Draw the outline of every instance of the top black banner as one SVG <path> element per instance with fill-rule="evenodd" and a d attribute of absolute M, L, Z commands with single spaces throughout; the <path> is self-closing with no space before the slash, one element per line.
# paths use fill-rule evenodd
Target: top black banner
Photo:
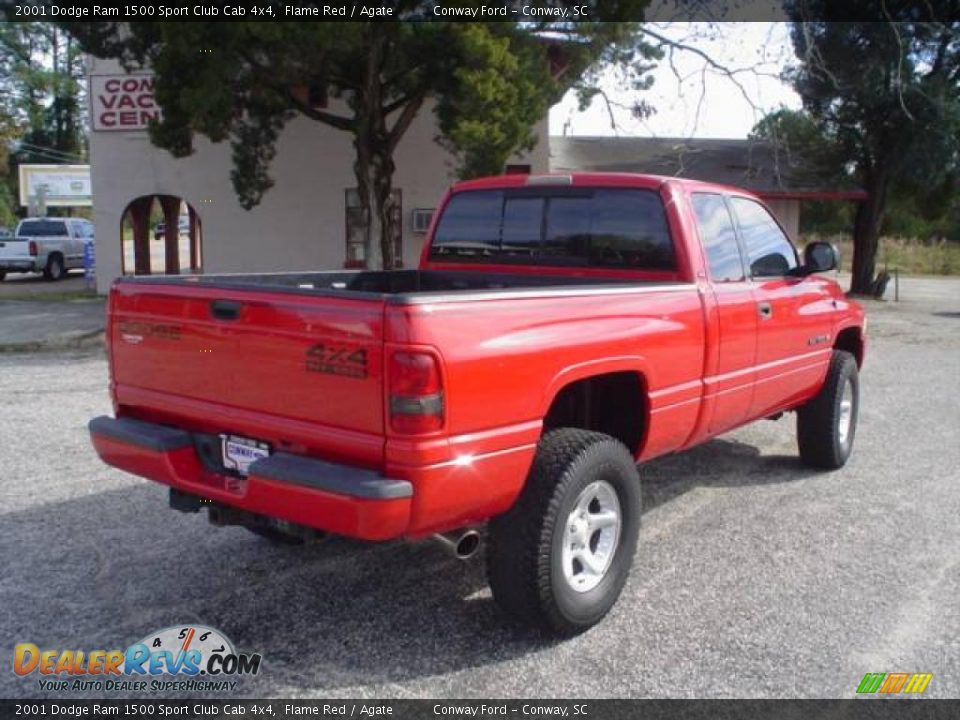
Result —
<path fill-rule="evenodd" d="M 107 21 L 196 21 L 333 22 L 386 21 L 424 22 L 437 21 L 482 22 L 582 22 L 649 21 L 654 22 L 689 21 L 712 22 L 785 21 L 800 18 L 810 21 L 889 21 L 894 18 L 920 22 L 940 22 L 960 20 L 960 0 L 930 0 L 926 2 L 867 0 L 689 0 L 627 0 L 623 1 L 589 0 L 542 0 L 511 2 L 456 0 L 445 2 L 419 2 L 415 0 L 384 0 L 380 2 L 356 2 L 349 0 L 331 0 L 327 2 L 240 0 L 233 2 L 197 2 L 193 0 L 23 0 L 0 0 L 0 12 L 10 21 L 102 20 Z"/>

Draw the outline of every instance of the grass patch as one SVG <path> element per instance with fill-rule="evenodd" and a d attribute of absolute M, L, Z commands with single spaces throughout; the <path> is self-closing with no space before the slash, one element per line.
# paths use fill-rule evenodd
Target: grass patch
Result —
<path fill-rule="evenodd" d="M 899 269 L 901 273 L 919 275 L 938 275 L 943 276 L 960 275 L 960 244 L 943 240 L 936 242 L 927 242 L 915 239 L 884 237 L 880 239 L 876 261 L 877 269 Z M 853 242 L 849 236 L 834 236 L 822 237 L 815 235 L 803 235 L 801 239 L 801 246 L 815 240 L 825 240 L 836 244 L 841 250 L 841 270 L 849 272 L 852 268 L 853 250 Z"/>

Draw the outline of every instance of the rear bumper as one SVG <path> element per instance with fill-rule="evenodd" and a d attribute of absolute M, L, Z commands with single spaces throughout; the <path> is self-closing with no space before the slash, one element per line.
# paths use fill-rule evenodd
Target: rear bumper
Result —
<path fill-rule="evenodd" d="M 89 428 L 94 446 L 103 461 L 120 469 L 223 504 L 333 533 L 370 540 L 382 540 L 402 536 L 409 528 L 414 486 L 409 481 L 384 478 L 374 471 L 282 453 L 254 462 L 246 479 L 212 472 L 200 461 L 190 433 L 175 428 L 124 418 L 116 419 L 104 416 L 90 420 Z"/>
<path fill-rule="evenodd" d="M 22 259 L 16 258 L 0 258 L 0 270 L 11 272 L 29 272 L 39 270 L 36 257 L 32 257 Z"/>

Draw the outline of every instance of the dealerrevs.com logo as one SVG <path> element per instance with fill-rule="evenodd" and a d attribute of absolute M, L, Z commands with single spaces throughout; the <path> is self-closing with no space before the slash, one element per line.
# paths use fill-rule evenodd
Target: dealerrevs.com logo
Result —
<path fill-rule="evenodd" d="M 21 677 L 37 677 L 40 690 L 53 691 L 216 691 L 234 691 L 238 685 L 237 677 L 258 674 L 262 655 L 238 652 L 231 641 L 218 630 L 200 625 L 172 626 L 150 634 L 123 650 L 42 649 L 33 643 L 18 643 L 14 650 L 13 671 Z"/>

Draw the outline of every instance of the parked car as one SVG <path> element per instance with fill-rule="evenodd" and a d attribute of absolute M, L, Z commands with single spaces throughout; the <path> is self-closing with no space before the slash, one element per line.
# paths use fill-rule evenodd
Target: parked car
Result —
<path fill-rule="evenodd" d="M 437 538 L 462 558 L 475 552 L 482 523 L 488 525 L 487 573 L 495 599 L 509 615 L 563 636 L 598 623 L 618 598 L 636 553 L 640 520 L 640 462 L 695 446 L 748 422 L 795 410 L 800 459 L 815 469 L 842 468 L 853 448 L 859 408 L 858 372 L 865 355 L 864 312 L 824 273 L 836 267 L 836 251 L 827 243 L 812 243 L 801 258 L 772 214 L 755 196 L 738 189 L 680 179 L 613 174 L 499 177 L 460 183 L 444 198 L 417 270 L 121 278 L 114 283 L 109 300 L 110 388 L 115 414 L 90 421 L 93 444 L 104 462 L 169 486 L 171 507 L 192 513 L 207 507 L 214 525 L 237 524 L 277 541 L 297 542 L 324 531 L 369 540 Z"/>
<path fill-rule="evenodd" d="M 179 236 L 189 236 L 189 216 L 179 216 L 178 221 L 178 228 Z M 164 221 L 156 222 L 154 229 L 154 239 L 158 241 L 164 238 L 166 225 Z"/>
<path fill-rule="evenodd" d="M 13 237 L 0 238 L 0 281 L 10 272 L 42 272 L 47 280 L 55 281 L 63 278 L 70 269 L 83 267 L 84 250 L 86 243 L 93 242 L 94 236 L 93 224 L 88 219 L 74 218 L 45 217 L 24 219 L 19 222 Z"/>

